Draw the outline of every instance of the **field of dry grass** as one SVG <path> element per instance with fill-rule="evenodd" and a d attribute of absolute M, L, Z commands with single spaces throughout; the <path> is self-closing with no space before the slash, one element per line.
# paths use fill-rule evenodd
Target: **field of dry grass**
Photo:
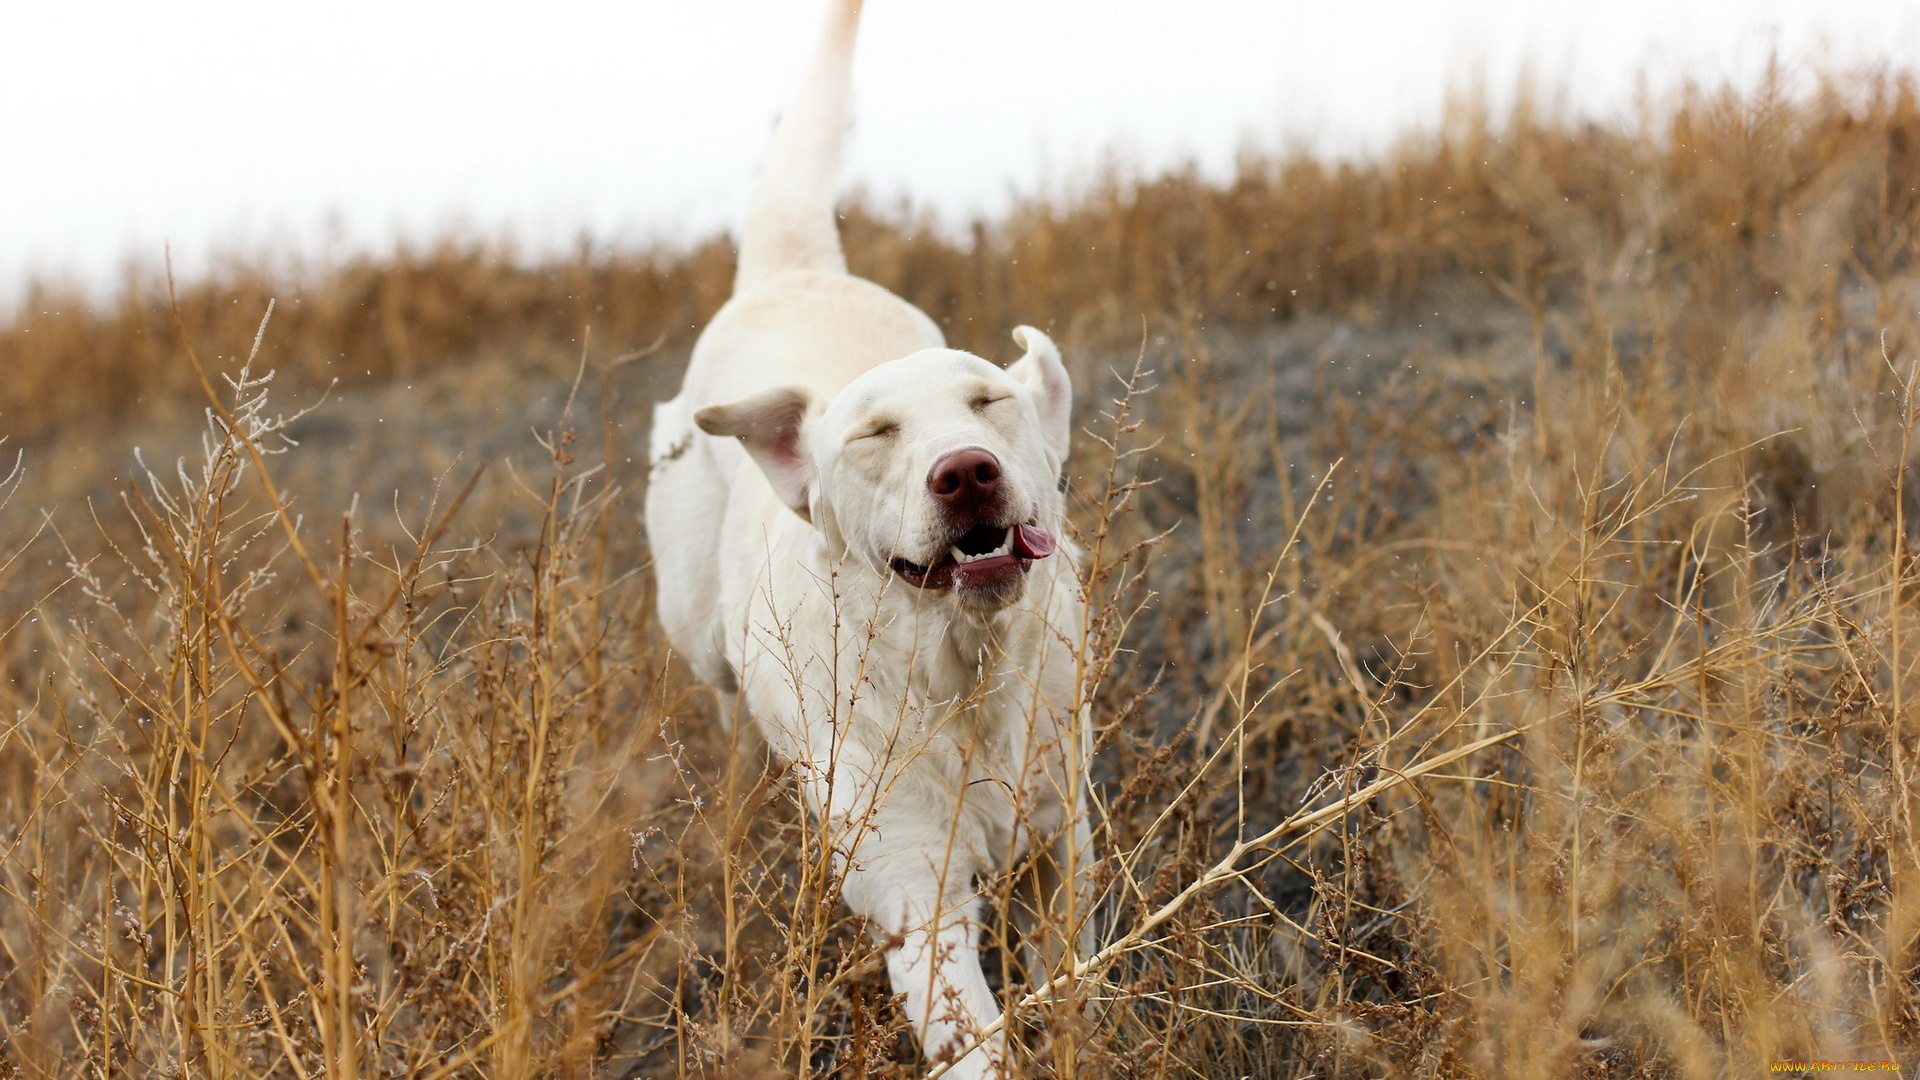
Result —
<path fill-rule="evenodd" d="M 991 960 L 1029 1077 L 1738 1076 L 1780 1059 L 1920 1061 L 1920 718 L 1907 677 L 1920 651 L 1915 424 L 1920 418 L 1920 101 L 1908 77 L 1852 77 L 1807 94 L 1692 92 L 1635 126 L 1461 110 L 1373 162 L 1248 155 L 1231 182 L 1109 171 L 1068 203 L 1028 203 L 956 240 L 911 209 L 850 204 L 845 227 L 853 266 L 926 308 L 959 344 L 1005 361 L 1017 321 L 1055 332 L 1084 393 L 1071 491 L 1096 620 L 1082 647 L 1097 733 L 1097 943 L 1078 980 L 1035 994 L 996 919 Z M 872 943 L 834 901 L 835 880 L 787 778 L 752 745 L 732 746 L 654 626 L 638 507 L 646 415 L 729 284 L 729 244 L 527 261 L 502 244 L 458 238 L 381 258 L 290 272 L 240 260 L 167 298 L 162 277 L 133 272 L 110 304 L 42 286 L 0 330 L 0 432 L 19 455 L 0 529 L 0 1077 L 908 1077 L 922 1074 Z"/>

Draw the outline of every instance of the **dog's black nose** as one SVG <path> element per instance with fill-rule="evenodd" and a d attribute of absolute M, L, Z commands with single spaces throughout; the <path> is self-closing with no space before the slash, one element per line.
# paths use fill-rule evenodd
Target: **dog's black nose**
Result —
<path fill-rule="evenodd" d="M 950 453 L 937 461 L 929 474 L 927 484 L 930 494 L 945 507 L 958 511 L 983 509 L 998 498 L 1002 474 L 999 460 L 992 454 L 982 449 L 974 448 Z"/>

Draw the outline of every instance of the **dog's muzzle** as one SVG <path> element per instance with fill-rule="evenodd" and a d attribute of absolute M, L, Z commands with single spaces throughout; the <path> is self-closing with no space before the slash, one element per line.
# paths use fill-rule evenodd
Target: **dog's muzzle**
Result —
<path fill-rule="evenodd" d="M 981 599 L 1008 592 L 1030 568 L 1034 560 L 1049 557 L 1057 546 L 1054 535 L 1031 522 L 1007 524 L 1007 491 L 999 458 L 983 448 L 971 447 L 946 453 L 935 462 L 926 477 L 926 491 L 952 532 L 949 549 L 927 566 L 902 558 L 891 559 L 892 570 L 909 583 L 923 589 L 955 589 L 977 594 Z"/>

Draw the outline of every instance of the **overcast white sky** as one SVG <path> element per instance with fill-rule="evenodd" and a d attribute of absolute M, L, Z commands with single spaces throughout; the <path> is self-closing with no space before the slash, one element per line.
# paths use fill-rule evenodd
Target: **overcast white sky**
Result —
<path fill-rule="evenodd" d="M 62 274 L 100 286 L 127 255 L 156 259 L 167 242 L 188 274 L 222 246 L 332 254 L 463 224 L 493 234 L 508 228 L 534 247 L 566 243 L 584 227 L 605 241 L 692 235 L 733 220 L 773 119 L 814 36 L 821 0 L 560 0 L 514 4 L 350 0 L 329 4 L 215 0 L 5 0 L 0 3 L 0 299 L 13 299 L 27 273 Z M 908 192 L 954 215 L 1001 205 L 1008 189 L 1058 188 L 1115 146 L 1151 167 L 1188 154 L 1223 169 L 1242 140 L 1365 153 L 1400 131 L 1437 120 L 1445 94 L 1478 78 L 1498 97 L 1508 96 L 1525 70 L 1586 113 L 1629 110 L 1642 77 L 1657 91 L 1682 79 L 1752 81 L 1775 50 L 1793 71 L 1920 60 L 1920 0 L 968 0 L 869 0 L 856 74 L 857 118 L 849 173 L 881 194 Z"/>

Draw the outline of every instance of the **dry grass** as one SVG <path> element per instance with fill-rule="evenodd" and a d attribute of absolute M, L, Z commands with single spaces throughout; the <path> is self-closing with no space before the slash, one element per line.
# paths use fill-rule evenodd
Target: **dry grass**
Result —
<path fill-rule="evenodd" d="M 1734 1076 L 1781 1058 L 1920 1060 L 1920 833 L 1915 830 L 1915 430 L 1920 357 L 1920 108 L 1910 79 L 1856 79 L 1807 96 L 1694 94 L 1638 129 L 1462 114 L 1373 164 L 1248 158 L 1233 183 L 1110 173 L 1070 205 L 1028 205 L 955 245 L 906 213 L 849 212 L 851 258 L 991 356 L 1012 323 L 1052 314 L 1089 402 L 1072 488 L 1097 618 L 1082 651 L 1098 732 L 1099 954 L 1037 991 L 996 923 L 996 958 L 1029 1076 Z M 637 416 L 727 288 L 727 246 L 525 265 L 489 244 L 453 242 L 285 281 L 243 266 L 181 290 L 177 334 L 154 287 L 134 280 L 110 310 L 41 291 L 0 335 L 1 416 L 28 453 L 0 522 L 6 684 L 0 688 L 0 1069 L 31 1076 L 915 1076 L 919 1070 L 871 944 L 834 901 L 834 878 L 782 772 L 715 735 L 708 703 L 659 642 L 634 499 Z M 343 370 L 366 383 L 283 425 L 264 393 L 298 404 Z M 660 338 L 661 352 L 613 367 L 606 358 Z M 475 435 L 536 423 L 544 442 Z M 181 422 L 217 399 L 199 445 Z"/>

